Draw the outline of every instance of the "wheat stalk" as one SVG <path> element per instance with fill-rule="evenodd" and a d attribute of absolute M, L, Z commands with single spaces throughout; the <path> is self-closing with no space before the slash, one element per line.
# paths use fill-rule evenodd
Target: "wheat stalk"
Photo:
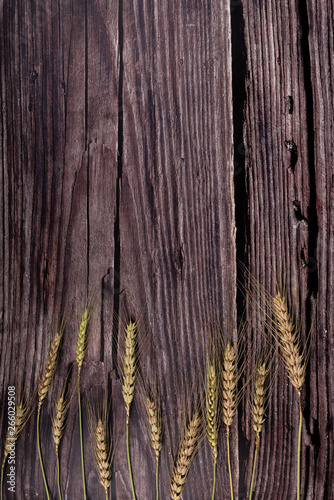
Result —
<path fill-rule="evenodd" d="M 252 476 L 250 488 L 249 500 L 252 500 L 253 488 L 255 475 L 257 456 L 260 444 L 260 435 L 265 419 L 266 395 L 267 391 L 266 382 L 268 371 L 265 361 L 258 366 L 255 379 L 255 383 L 253 396 L 252 403 L 252 419 L 253 427 L 256 437 L 256 445 L 254 455 Z"/>
<path fill-rule="evenodd" d="M 3 483 L 4 471 L 7 459 L 9 455 L 14 448 L 19 437 L 31 414 L 32 402 L 31 398 L 27 403 L 22 395 L 19 400 L 16 406 L 15 411 L 15 420 L 14 427 L 10 426 L 7 431 L 4 449 L 4 456 L 2 464 L 1 473 L 1 484 L 0 488 L 1 494 L 1 500 L 3 499 Z"/>
<path fill-rule="evenodd" d="M 68 409 L 69 407 L 68 402 L 64 394 L 62 393 L 57 402 L 55 408 L 55 417 L 53 420 L 53 437 L 56 448 L 56 452 L 58 455 L 58 449 L 65 430 Z"/>
<path fill-rule="evenodd" d="M 59 353 L 61 340 L 63 336 L 63 324 L 59 331 L 55 335 L 50 347 L 48 355 L 46 364 L 41 377 L 38 387 L 38 412 L 40 412 L 43 402 L 51 386 L 52 380 L 57 367 L 59 357 Z"/>
<path fill-rule="evenodd" d="M 263 362 L 257 369 L 253 398 L 252 407 L 252 412 L 253 428 L 258 441 L 259 440 L 262 429 L 265 419 L 265 413 L 266 391 L 266 379 L 268 371 L 266 366 L 266 362 Z"/>
<path fill-rule="evenodd" d="M 230 430 L 236 410 L 237 404 L 237 395 L 236 388 L 237 384 L 236 365 L 236 348 L 228 342 L 225 347 L 224 351 L 222 375 L 222 389 L 223 411 L 223 421 L 227 428 L 227 441 L 228 463 L 230 481 L 231 499 L 234 500 L 230 453 Z"/>
<path fill-rule="evenodd" d="M 79 332 L 77 342 L 76 355 L 76 359 L 78 366 L 78 378 L 80 378 L 81 371 L 84 358 L 87 350 L 88 342 L 88 333 L 89 315 L 89 311 L 87 307 L 83 312 L 79 328 Z"/>
<path fill-rule="evenodd" d="M 64 434 L 67 418 L 69 407 L 69 402 L 66 396 L 67 382 L 66 380 L 61 393 L 56 403 L 55 408 L 55 413 L 52 424 L 53 438 L 56 448 L 57 470 L 57 479 L 59 496 L 60 500 L 62 500 L 62 497 L 60 485 L 60 471 L 59 450 L 60 442 Z"/>
<path fill-rule="evenodd" d="M 122 392 L 125 404 L 127 416 L 127 426 L 129 422 L 130 409 L 134 396 L 136 379 L 137 377 L 137 326 L 135 322 L 130 321 L 126 327 L 125 332 L 125 352 L 122 361 L 123 367 L 123 371 Z"/>
<path fill-rule="evenodd" d="M 9 454 L 14 447 L 21 433 L 23 428 L 27 421 L 29 417 L 29 408 L 22 398 L 16 407 L 15 414 L 15 422 L 14 429 L 10 431 L 8 429 L 6 437 L 5 445 L 4 450 L 4 456 L 2 466 L 3 468 L 5 465 L 5 463 Z"/>
<path fill-rule="evenodd" d="M 104 418 L 104 420 L 100 417 L 97 422 L 95 427 L 94 434 L 94 440 L 96 461 L 99 478 L 101 485 L 105 488 L 106 498 L 108 498 L 108 489 L 110 485 L 111 481 L 111 447 L 108 439 L 107 422 Z"/>
<path fill-rule="evenodd" d="M 89 317 L 90 317 L 88 308 L 86 307 L 82 315 L 79 330 L 77 342 L 76 355 L 76 359 L 78 366 L 78 396 L 79 418 L 80 443 L 81 451 L 82 478 L 83 482 L 84 500 L 88 499 L 87 498 L 86 485 L 85 479 L 84 458 L 84 447 L 83 440 L 82 419 L 81 398 L 80 383 L 80 379 L 83 362 L 87 350 L 88 344 L 88 333 Z"/>
<path fill-rule="evenodd" d="M 300 353 L 300 331 L 294 322 L 290 314 L 285 297 L 279 292 L 278 292 L 273 300 L 273 308 L 277 321 L 278 335 L 277 335 L 284 363 L 290 380 L 295 389 L 300 393 L 305 380 L 305 375 L 306 365 L 303 354 Z"/>
<path fill-rule="evenodd" d="M 276 317 L 276 327 L 278 331 L 275 336 L 279 344 L 282 358 L 290 380 L 293 386 L 297 391 L 298 395 L 299 409 L 299 424 L 298 439 L 297 462 L 297 500 L 300 500 L 300 490 L 301 470 L 300 466 L 301 452 L 302 419 L 301 392 L 305 380 L 307 360 L 306 349 L 301 350 L 301 332 L 289 311 L 286 299 L 279 290 L 276 295 L 272 300 L 273 311 Z"/>
<path fill-rule="evenodd" d="M 218 457 L 218 448 L 217 450 L 219 425 L 218 418 L 218 394 L 219 384 L 216 367 L 215 363 L 209 363 L 207 366 L 206 391 L 206 423 L 208 439 L 213 455 L 215 463 Z"/>
<path fill-rule="evenodd" d="M 134 396 L 137 376 L 138 362 L 137 339 L 137 324 L 130 320 L 125 329 L 124 342 L 125 340 L 125 352 L 121 359 L 122 363 L 122 393 L 125 404 L 126 412 L 126 441 L 128 464 L 133 500 L 136 500 L 136 497 L 133 479 L 130 454 L 129 439 L 129 431 L 130 409 Z"/>
<path fill-rule="evenodd" d="M 64 330 L 64 322 L 62 322 L 59 331 L 54 335 L 54 339 L 51 343 L 47 359 L 47 361 L 38 386 L 38 400 L 37 423 L 37 440 L 39 459 L 43 477 L 44 484 L 48 500 L 50 500 L 50 496 L 46 477 L 44 467 L 41 448 L 40 437 L 40 417 L 42 405 L 47 394 L 51 386 L 52 380 L 58 364 L 60 345 Z"/>
<path fill-rule="evenodd" d="M 155 451 L 156 459 L 159 460 L 160 453 L 162 446 L 162 431 L 160 413 L 154 400 L 149 396 L 147 396 L 145 402 L 148 418 L 150 433 L 150 437 L 152 446 L 154 451 Z"/>
<path fill-rule="evenodd" d="M 201 416 L 199 411 L 195 411 L 187 426 L 179 448 L 177 459 L 174 466 L 170 486 L 170 495 L 172 500 L 176 500 L 180 499 L 186 480 L 190 468 L 196 453 L 200 436 L 201 436 L 202 422 Z"/>
<path fill-rule="evenodd" d="M 235 347 L 228 342 L 225 348 L 224 353 L 223 364 L 222 379 L 222 389 L 223 411 L 223 421 L 227 428 L 228 433 L 229 429 L 232 424 L 233 420 L 236 410 L 237 404 L 237 400 L 236 387 L 237 383 L 236 368 L 236 352 Z"/>
<path fill-rule="evenodd" d="M 162 446 L 162 431 L 161 418 L 160 407 L 158 407 L 154 399 L 148 395 L 147 395 L 145 399 L 145 405 L 147 413 L 148 419 L 148 423 L 150 434 L 151 443 L 156 456 L 156 500 L 158 500 L 159 496 L 159 459 Z"/>
<path fill-rule="evenodd" d="M 217 369 L 218 365 L 214 356 L 210 356 L 207 353 L 206 372 L 206 388 L 205 392 L 206 408 L 206 428 L 209 444 L 212 450 L 214 462 L 213 469 L 214 473 L 212 495 L 212 500 L 214 500 L 216 483 L 216 473 L 218 453 L 218 442 L 219 420 L 218 416 L 219 406 L 219 373 Z"/>

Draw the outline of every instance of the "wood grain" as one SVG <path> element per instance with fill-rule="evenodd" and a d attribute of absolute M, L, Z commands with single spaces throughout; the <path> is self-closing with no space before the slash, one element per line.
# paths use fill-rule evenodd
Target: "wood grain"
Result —
<path fill-rule="evenodd" d="M 327 233 L 323 228 L 325 211 L 330 210 L 330 201 L 324 211 L 320 210 L 321 200 L 330 187 L 322 184 L 324 170 L 329 172 L 318 154 L 326 156 L 327 145 L 322 127 L 328 131 L 331 127 L 332 114 L 328 112 L 326 126 L 321 117 L 325 115 L 325 100 L 318 100 L 318 96 L 331 84 L 328 71 L 324 70 L 321 82 L 319 70 L 314 66 L 320 55 L 325 69 L 330 63 L 330 54 L 321 48 L 316 56 L 316 34 L 330 45 L 330 29 L 316 17 L 317 7 L 310 2 L 243 2 L 247 58 L 245 124 L 245 176 L 248 199 L 248 250 L 246 258 L 257 279 L 273 293 L 275 275 L 284 279 L 291 303 L 295 304 L 303 325 L 304 338 L 312 325 L 312 351 L 307 385 L 303 393 L 304 421 L 302 456 L 302 498 L 333 498 L 333 493 L 329 487 L 327 471 L 329 466 L 329 444 L 325 433 L 319 431 L 319 427 L 329 429 L 331 425 L 328 413 L 328 383 L 325 372 L 330 366 L 322 361 L 330 347 L 324 333 L 327 329 L 325 317 L 325 297 L 328 297 L 331 275 L 327 267 L 329 260 L 322 250 L 331 248 Z M 297 442 L 298 415 L 296 394 L 279 365 L 268 414 L 268 420 L 261 446 L 258 477 L 263 478 L 254 486 L 258 498 L 294 499 L 296 493 Z M 251 439 L 251 452 L 255 443 L 245 414 L 243 415 L 245 441 Z M 246 492 L 250 479 L 249 468 L 242 487 Z"/>
<path fill-rule="evenodd" d="M 234 328 L 236 316 L 232 306 L 235 299 L 235 259 L 233 194 L 231 68 L 222 61 L 230 61 L 230 19 L 224 14 L 228 6 L 218 2 L 144 2 L 142 6 L 126 1 L 123 6 L 124 48 L 123 101 L 124 105 L 122 183 L 120 210 L 120 273 L 122 286 L 132 313 L 138 317 L 144 310 L 150 342 L 145 359 L 144 373 L 148 383 L 157 374 L 164 406 L 164 416 L 170 435 L 172 450 L 175 456 L 182 427 L 184 397 L 189 398 L 192 392 L 191 386 L 200 382 L 203 368 L 205 332 L 211 320 L 223 311 L 232 311 L 221 315 L 224 328 Z M 196 476 L 203 478 L 200 496 L 208 497 L 212 482 L 203 480 L 207 474 L 212 479 L 211 457 L 205 445 L 205 462 L 196 461 L 184 491 L 184 498 L 199 498 Z M 223 494 L 227 471 L 222 460 L 217 495 Z M 137 482 L 139 497 L 152 498 L 152 493 L 144 489 L 139 475 Z M 135 461 L 142 464 L 147 460 L 147 449 L 138 448 Z M 161 479 L 162 490 L 168 493 L 168 475 L 162 472 Z M 125 497 L 130 489 L 128 485 L 121 493 Z M 151 470 L 155 466 L 150 452 Z M 163 460 L 162 471 L 168 467 Z"/>
<path fill-rule="evenodd" d="M 88 300 L 94 303 L 89 346 L 82 374 L 86 471 L 88 498 L 102 498 L 103 491 L 98 481 L 88 423 L 88 400 L 94 405 L 107 389 L 111 402 L 111 420 L 116 442 L 110 498 L 121 500 L 131 499 L 125 442 L 125 409 L 122 397 L 117 348 L 121 346 L 120 324 L 130 317 L 139 320 L 139 340 L 142 350 L 139 384 L 142 388 L 158 382 L 165 434 L 160 473 L 161 498 L 168 498 L 172 456 L 176 454 L 185 416 L 185 404 L 200 395 L 205 357 L 205 339 L 210 322 L 219 320 L 226 335 L 236 336 L 237 320 L 245 310 L 249 324 L 246 348 L 262 346 L 258 319 L 237 289 L 237 257 L 246 263 L 263 286 L 274 292 L 276 277 L 284 276 L 290 301 L 297 302 L 305 335 L 312 325 L 313 336 L 310 363 L 303 395 L 302 499 L 334 499 L 333 480 L 333 264 L 333 5 L 327 0 L 282 1 L 154 0 L 57 0 L 3 0 L 0 10 L 0 159 L 0 287 L 0 365 L 1 437 L 7 430 L 7 386 L 24 384 L 28 394 L 35 388 L 47 351 L 50 336 L 64 314 L 66 326 L 62 356 L 52 390 L 57 390 L 69 371 L 73 396 L 67 429 L 61 447 L 61 479 L 64 499 L 83 498 L 82 487 L 76 385 L 75 348 L 79 318 Z M 255 498 L 278 500 L 296 498 L 297 397 L 279 361 L 275 361 L 273 388 L 262 437 L 255 486 Z M 131 413 L 131 454 L 138 499 L 155 499 L 155 460 L 145 422 L 145 412 L 138 391 Z M 248 401 L 245 397 L 232 427 L 232 464 L 236 499 L 248 498 L 254 445 Z M 16 499 L 45 498 L 36 445 L 35 412 L 16 447 Z M 203 440 L 183 492 L 183 500 L 210 498 L 213 477 L 211 448 Z M 52 391 L 42 410 L 42 446 L 50 488 L 56 498 L 56 470 L 50 418 Z M 228 498 L 229 484 L 226 456 L 225 429 L 220 430 L 216 499 Z M 247 349 L 248 374 L 252 373 L 256 355 Z"/>

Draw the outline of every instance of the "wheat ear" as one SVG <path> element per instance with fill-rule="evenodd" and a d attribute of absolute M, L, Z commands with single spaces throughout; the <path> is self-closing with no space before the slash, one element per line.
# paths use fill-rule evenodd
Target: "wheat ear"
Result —
<path fill-rule="evenodd" d="M 236 365 L 236 349 L 228 342 L 225 347 L 223 360 L 222 381 L 223 418 L 223 421 L 227 428 L 227 441 L 228 463 L 230 483 L 231 499 L 234 500 L 230 453 L 230 430 L 236 410 L 237 404 L 237 397 L 236 388 L 237 384 Z"/>
<path fill-rule="evenodd" d="M 128 425 L 130 413 L 130 409 L 134 396 L 136 379 L 137 377 L 137 328 L 136 323 L 130 321 L 126 328 L 125 333 L 125 351 L 123 359 L 123 373 L 122 392 L 125 404 L 127 416 L 127 425 Z"/>
<path fill-rule="evenodd" d="M 51 386 L 54 374 L 57 367 L 58 362 L 60 345 L 63 334 L 63 330 L 56 333 L 50 347 L 46 364 L 39 383 L 38 390 L 38 411 L 40 412 L 43 402 Z"/>
<path fill-rule="evenodd" d="M 53 438 L 55 445 L 56 449 L 57 469 L 57 480 L 59 496 L 60 500 L 62 500 L 62 497 L 60 483 L 60 469 L 59 450 L 60 442 L 64 434 L 67 418 L 69 407 L 69 402 L 66 396 L 66 388 L 67 382 L 65 382 L 61 393 L 56 403 L 55 408 L 55 414 L 53 420 L 53 424 L 52 428 L 53 432 Z"/>
<path fill-rule="evenodd" d="M 111 446 L 108 437 L 107 424 L 106 420 L 100 417 L 96 423 L 94 433 L 94 438 L 95 454 L 97 467 L 99 478 L 100 484 L 104 487 L 106 495 L 106 499 L 108 499 L 108 489 L 110 485 L 111 481 Z"/>
<path fill-rule="evenodd" d="M 83 482 L 84 500 L 87 499 L 84 464 L 84 449 L 83 440 L 82 417 L 81 401 L 80 382 L 80 376 L 84 358 L 87 350 L 88 342 L 88 334 L 89 312 L 88 308 L 86 307 L 83 313 L 80 324 L 79 328 L 79 332 L 77 342 L 76 355 L 76 359 L 78 366 L 78 396 L 79 418 L 80 443 L 81 449 L 82 478 Z"/>
<path fill-rule="evenodd" d="M 159 459 L 162 446 L 162 431 L 161 418 L 160 407 L 158 407 L 154 399 L 146 395 L 145 404 L 147 412 L 151 443 L 156 456 L 156 500 L 158 500 L 159 496 Z"/>
<path fill-rule="evenodd" d="M 58 364 L 60 346 L 64 328 L 64 323 L 62 323 L 58 333 L 57 331 L 56 333 L 50 347 L 47 359 L 47 361 L 38 386 L 38 399 L 37 422 L 37 441 L 40 464 L 42 472 L 44 484 L 48 500 L 50 500 L 50 496 L 43 462 L 40 439 L 40 417 L 42 405 L 47 394 L 51 386 L 52 380 Z"/>
<path fill-rule="evenodd" d="M 3 500 L 3 481 L 4 471 L 7 459 L 9 454 L 13 450 L 20 435 L 22 431 L 30 416 L 31 412 L 32 400 L 27 403 L 25 402 L 24 397 L 21 397 L 16 407 L 15 412 L 15 421 L 14 428 L 11 426 L 7 431 L 4 449 L 4 456 L 2 464 L 1 473 L 1 500 Z"/>
<path fill-rule="evenodd" d="M 265 419 L 266 394 L 267 390 L 266 385 L 266 381 L 268 370 L 266 366 L 266 362 L 259 365 L 256 373 L 255 384 L 252 403 L 252 416 L 253 428 L 255 433 L 256 439 L 256 445 L 254 455 L 252 476 L 250 488 L 249 499 L 250 500 L 252 499 L 254 481 L 256 468 L 257 456 L 260 444 L 260 435 Z"/>
<path fill-rule="evenodd" d="M 297 463 L 297 500 L 300 500 L 300 488 L 301 470 L 300 466 L 301 452 L 302 419 L 301 392 L 305 380 L 306 364 L 305 349 L 301 351 L 301 334 L 300 329 L 294 321 L 292 316 L 289 311 L 286 299 L 279 291 L 273 300 L 273 308 L 277 324 L 277 338 L 281 351 L 282 358 L 290 380 L 293 386 L 298 391 L 299 411 L 299 423 L 298 440 Z"/>
<path fill-rule="evenodd" d="M 218 432 L 219 428 L 218 411 L 219 389 L 219 375 L 217 372 L 217 364 L 214 359 L 209 359 L 208 357 L 206 367 L 206 427 L 209 444 L 212 450 L 214 462 L 214 474 L 212 496 L 212 500 L 214 499 L 215 494 L 216 476 L 216 472 L 218 453 Z"/>
<path fill-rule="evenodd" d="M 126 418 L 126 440 L 128 464 L 133 500 L 136 500 L 136 497 L 133 479 L 130 454 L 129 439 L 129 431 L 130 409 L 134 397 L 138 366 L 137 359 L 137 326 L 135 322 L 130 321 L 126 327 L 125 332 L 125 351 L 122 360 L 122 373 L 123 377 L 122 384 L 122 392 L 125 404 L 127 417 Z"/>
<path fill-rule="evenodd" d="M 300 353 L 300 331 L 296 326 L 289 311 L 285 297 L 280 292 L 279 291 L 273 301 L 274 311 L 277 322 L 278 335 L 277 335 L 284 363 L 290 380 L 295 389 L 300 393 L 305 380 L 305 372 L 306 366 L 303 354 Z"/>
<path fill-rule="evenodd" d="M 173 470 L 170 487 L 170 495 L 172 500 L 179 500 L 181 496 L 186 480 L 190 468 L 196 453 L 202 429 L 202 419 L 199 411 L 195 411 L 186 429 L 180 445 L 178 455 Z"/>

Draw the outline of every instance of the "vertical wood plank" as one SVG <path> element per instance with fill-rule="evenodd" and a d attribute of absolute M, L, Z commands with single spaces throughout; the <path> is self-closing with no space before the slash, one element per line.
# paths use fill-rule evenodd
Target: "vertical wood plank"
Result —
<path fill-rule="evenodd" d="M 313 402 L 320 396 L 325 408 L 327 404 L 325 384 L 321 387 L 316 382 L 319 375 L 318 360 L 323 359 L 328 348 L 322 336 L 327 327 L 311 321 L 319 307 L 317 259 L 321 248 L 330 248 L 324 235 L 318 234 L 319 203 L 320 193 L 326 192 L 324 185 L 320 186 L 321 167 L 313 152 L 321 149 L 322 137 L 318 136 L 318 113 L 322 112 L 313 99 L 323 85 L 314 67 L 310 70 L 310 53 L 315 63 L 314 46 L 308 16 L 313 16 L 314 5 L 308 7 L 308 14 L 304 3 L 286 1 L 282 3 L 244 2 L 245 40 L 247 55 L 245 130 L 245 161 L 249 214 L 249 260 L 251 271 L 266 288 L 274 293 L 275 287 L 274 278 L 282 276 L 287 286 L 290 303 L 294 304 L 301 317 L 304 335 L 313 327 L 312 353 L 308 379 L 303 392 L 304 424 L 302 454 L 302 495 L 308 498 L 327 498 L 324 486 L 328 445 L 320 440 L 313 413 L 317 407 Z M 257 475 L 261 479 L 254 488 L 259 498 L 293 498 L 296 494 L 298 412 L 296 395 L 280 363 L 270 404 L 266 431 L 262 440 Z M 252 437 L 246 414 L 243 423 L 246 441 Z M 249 466 L 244 483 L 244 493 L 249 487 L 251 470 Z M 319 418 L 323 429 L 328 423 L 325 410 Z M 319 267 L 319 280 L 326 279 L 326 272 Z M 326 53 L 323 57 L 328 63 L 330 56 Z M 325 366 L 319 370 L 325 378 Z M 248 454 L 252 457 L 254 442 Z M 324 451 L 318 455 L 319 447 Z M 327 78 L 325 86 L 330 85 Z"/>
<path fill-rule="evenodd" d="M 290 302 L 298 303 L 304 333 L 313 325 L 311 360 L 303 397 L 302 497 L 313 499 L 333 498 L 333 339 L 332 332 L 333 272 L 333 59 L 333 11 L 331 3 L 302 0 L 244 2 L 133 0 L 46 0 L 5 0 L 0 7 L 0 23 L 4 36 L 0 37 L 0 213 L 0 364 L 1 436 L 7 429 L 7 386 L 24 382 L 28 391 L 35 388 L 51 335 L 64 312 L 67 322 L 62 356 L 54 387 L 58 388 L 71 366 L 74 386 L 76 377 L 75 352 L 78 322 L 87 299 L 93 298 L 95 306 L 82 381 L 87 488 L 91 497 L 104 493 L 97 479 L 88 425 L 87 401 L 96 402 L 107 385 L 112 401 L 112 423 L 117 442 L 110 498 L 131 499 L 125 444 L 125 414 L 113 343 L 113 312 L 142 318 L 140 334 L 147 339 L 141 369 L 146 384 L 158 379 L 166 434 L 161 463 L 161 498 L 168 497 L 171 454 L 176 454 L 184 417 L 184 399 L 192 398 L 202 381 L 207 328 L 211 320 L 219 319 L 226 334 L 236 332 L 236 250 L 260 282 L 273 292 L 276 276 L 285 278 Z M 279 361 L 261 444 L 255 487 L 256 498 L 288 499 L 296 497 L 297 397 Z M 138 393 L 131 413 L 131 454 L 138 498 L 154 498 L 155 464 Z M 233 475 L 236 499 L 247 498 L 254 448 L 248 402 L 244 399 L 232 432 Z M 18 500 L 44 494 L 36 446 L 35 412 L 16 447 Z M 76 392 L 61 450 L 63 498 L 82 496 L 81 467 Z M 183 499 L 210 498 L 212 481 L 212 456 L 205 441 L 191 469 Z M 42 408 L 42 444 L 50 490 L 56 495 L 55 455 L 50 433 L 50 397 Z M 216 498 L 224 498 L 228 490 L 225 433 L 221 430 Z M 259 323 L 250 312 L 249 340 L 259 349 L 263 341 L 255 330 Z M 233 139 L 241 140 L 243 119 L 243 144 L 233 144 Z M 231 36 L 231 10 L 235 37 Z M 247 66 L 236 70 L 242 59 Z M 251 374 L 254 355 L 248 366 Z"/>
<path fill-rule="evenodd" d="M 314 221 L 317 225 L 315 254 L 310 256 L 314 271 L 318 262 L 319 279 L 312 282 L 317 289 L 317 300 L 316 321 L 310 370 L 310 402 L 309 431 L 311 439 L 308 460 L 308 473 L 305 473 L 304 480 L 312 498 L 332 498 L 334 494 L 332 465 L 334 452 L 333 441 L 333 377 L 334 373 L 333 356 L 334 351 L 333 334 L 333 286 L 334 282 L 333 263 L 333 185 L 333 147 L 334 143 L 333 128 L 333 5 L 329 1 L 320 6 L 317 2 L 307 1 L 303 7 L 304 21 L 307 26 L 310 72 L 310 104 L 308 129 L 314 143 L 313 156 L 314 168 L 313 191 L 313 202 L 316 207 L 316 216 Z"/>
<path fill-rule="evenodd" d="M 46 356 L 50 334 L 58 325 L 62 312 L 66 317 L 66 330 L 60 367 L 54 384 L 58 388 L 74 360 L 79 317 L 88 297 L 95 296 L 95 311 L 91 327 L 91 341 L 86 360 L 87 375 L 83 377 L 84 402 L 87 409 L 87 394 L 96 392 L 91 388 L 106 385 L 107 370 L 111 370 L 111 332 L 113 298 L 114 222 L 117 167 L 118 90 L 118 3 L 62 1 L 56 2 L 4 2 L 1 8 L 1 23 L 5 37 L 1 37 L 1 108 L 2 112 L 1 171 L 2 181 L 1 284 L 2 288 L 1 355 L 2 362 L 1 395 L 4 410 L 1 414 L 2 436 L 6 431 L 6 386 L 22 383 L 24 377 L 27 390 L 36 387 L 39 372 Z M 17 446 L 17 498 L 29 498 L 44 490 L 37 454 L 35 414 Z M 77 411 L 73 408 L 61 448 L 63 490 L 69 498 L 75 498 L 82 487 Z M 50 436 L 50 405 L 48 400 L 42 410 L 42 446 L 51 492 L 55 493 L 56 481 L 54 445 Z M 87 482 L 91 491 L 99 491 L 89 434 L 87 414 L 85 410 L 86 457 L 88 465 Z"/>
<path fill-rule="evenodd" d="M 120 278 L 131 313 L 138 317 L 144 310 L 150 342 L 143 372 L 150 382 L 157 373 L 164 403 L 163 412 L 170 435 L 172 450 L 175 455 L 182 427 L 184 398 L 191 398 L 192 386 L 200 383 L 204 359 L 204 341 L 209 322 L 223 311 L 221 318 L 225 332 L 235 328 L 235 231 L 233 201 L 233 163 L 231 55 L 231 32 L 228 2 L 182 2 L 144 1 L 141 5 L 127 0 L 123 2 L 124 63 L 123 84 L 124 123 L 120 217 Z M 153 456 L 149 470 L 143 466 L 148 462 L 146 445 L 143 449 L 135 442 L 145 440 L 134 413 L 132 431 L 134 442 L 132 450 L 134 464 L 142 464 L 140 475 L 134 468 L 138 497 L 152 498 L 152 485 L 147 483 L 154 467 Z M 206 444 L 196 462 L 185 487 L 183 498 L 198 498 L 198 478 L 201 477 L 201 496 L 209 497 L 212 479 L 211 455 Z M 228 483 L 223 436 L 216 497 L 222 495 Z M 168 460 L 163 459 L 161 477 L 162 491 L 168 492 Z M 129 483 L 125 476 L 118 483 L 120 497 L 129 497 Z M 234 457 L 235 487 L 238 491 L 237 452 Z M 125 469 L 125 455 L 122 463 L 117 455 L 117 469 Z M 233 439 L 237 443 L 235 428 Z"/>

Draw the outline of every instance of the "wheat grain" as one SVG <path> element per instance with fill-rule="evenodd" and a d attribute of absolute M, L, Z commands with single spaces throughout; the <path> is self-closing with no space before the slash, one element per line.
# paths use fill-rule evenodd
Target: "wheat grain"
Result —
<path fill-rule="evenodd" d="M 279 291 L 273 301 L 274 311 L 277 319 L 278 333 L 278 338 L 283 360 L 290 380 L 295 389 L 300 393 L 300 392 L 305 380 L 305 364 L 302 353 L 300 355 L 300 332 L 293 320 L 289 312 L 286 300 Z"/>
<path fill-rule="evenodd" d="M 268 371 L 266 366 L 266 362 L 264 362 L 258 367 L 256 375 L 254 391 L 252 405 L 252 412 L 253 428 L 258 440 L 260 436 L 265 419 L 266 393 L 266 379 Z"/>
<path fill-rule="evenodd" d="M 186 480 L 190 468 L 197 450 L 198 444 L 200 438 L 202 426 L 202 420 L 199 411 L 195 411 L 185 431 L 179 450 L 176 462 L 173 469 L 170 487 L 170 495 L 172 500 L 176 500 L 180 499 Z"/>
<path fill-rule="evenodd" d="M 16 407 L 15 412 L 15 422 L 14 426 L 10 426 L 7 432 L 4 451 L 3 467 L 5 463 L 9 454 L 14 448 L 17 441 L 30 415 L 30 404 L 25 404 L 24 399 L 20 399 Z"/>
<path fill-rule="evenodd" d="M 46 396 L 51 386 L 52 381 L 57 365 L 59 357 L 59 353 L 60 345 L 63 334 L 63 325 L 60 329 L 55 335 L 50 347 L 47 360 L 38 388 L 38 411 L 40 411 L 41 407 Z"/>
<path fill-rule="evenodd" d="M 98 472 L 99 478 L 101 485 L 105 488 L 106 494 L 110 485 L 111 479 L 111 449 L 110 445 L 108 441 L 107 422 L 102 420 L 102 418 L 99 418 L 96 425 L 94 433 L 95 449 L 95 453 Z"/>
<path fill-rule="evenodd" d="M 228 342 L 225 348 L 224 354 L 223 365 L 223 373 L 222 388 L 223 410 L 223 421 L 225 425 L 229 428 L 232 424 L 234 415 L 235 415 L 237 403 L 236 386 L 237 382 L 236 371 L 236 351 L 234 347 Z"/>
<path fill-rule="evenodd" d="M 151 443 L 156 455 L 156 459 L 159 460 L 159 457 L 162 446 L 162 433 L 161 420 L 160 413 L 154 400 L 147 395 L 145 402 L 146 409 L 147 411 L 149 424 Z"/>
<path fill-rule="evenodd" d="M 64 390 L 63 390 L 56 404 L 55 411 L 55 415 L 53 419 L 53 437 L 56 447 L 56 452 L 58 455 L 58 449 L 62 438 L 64 434 L 68 411 L 69 407 L 69 403 L 66 397 Z"/>
<path fill-rule="evenodd" d="M 218 420 L 218 389 L 219 385 L 216 366 L 215 362 L 211 363 L 207 362 L 206 387 L 206 423 L 208 440 L 213 453 L 214 461 L 217 462 L 218 452 L 217 448 L 218 440 L 218 430 L 219 425 Z"/>
<path fill-rule="evenodd" d="M 127 424 L 128 426 L 130 411 L 130 407 L 134 397 L 136 379 L 137 377 L 137 328 L 136 323 L 130 321 L 127 326 L 125 332 L 125 352 L 122 360 L 123 366 L 123 373 L 122 392 L 125 404 L 127 416 Z"/>
<path fill-rule="evenodd" d="M 87 307 L 83 312 L 79 329 L 76 352 L 76 359 L 78 366 L 78 372 L 80 377 L 81 370 L 84 358 L 87 350 L 88 342 L 88 334 L 89 312 Z"/>
<path fill-rule="evenodd" d="M 266 362 L 262 362 L 264 363 L 259 364 L 257 368 L 255 379 L 254 389 L 252 401 L 252 413 L 253 427 L 256 437 L 256 445 L 254 455 L 252 475 L 249 496 L 249 500 L 252 500 L 257 458 L 258 453 L 260 445 L 260 436 L 265 419 L 266 393 L 267 390 L 266 385 L 266 379 L 268 372 L 268 370 L 266 366 Z"/>
<path fill-rule="evenodd" d="M 26 402 L 22 392 L 22 394 L 15 409 L 14 425 L 10 420 L 7 431 L 4 448 L 4 455 L 1 469 L 0 492 L 1 500 L 3 499 L 3 489 L 4 473 L 5 469 L 6 461 L 8 457 L 15 448 L 16 443 L 19 437 L 31 414 L 32 408 L 32 404 L 34 397 L 31 397 L 28 402 Z"/>

